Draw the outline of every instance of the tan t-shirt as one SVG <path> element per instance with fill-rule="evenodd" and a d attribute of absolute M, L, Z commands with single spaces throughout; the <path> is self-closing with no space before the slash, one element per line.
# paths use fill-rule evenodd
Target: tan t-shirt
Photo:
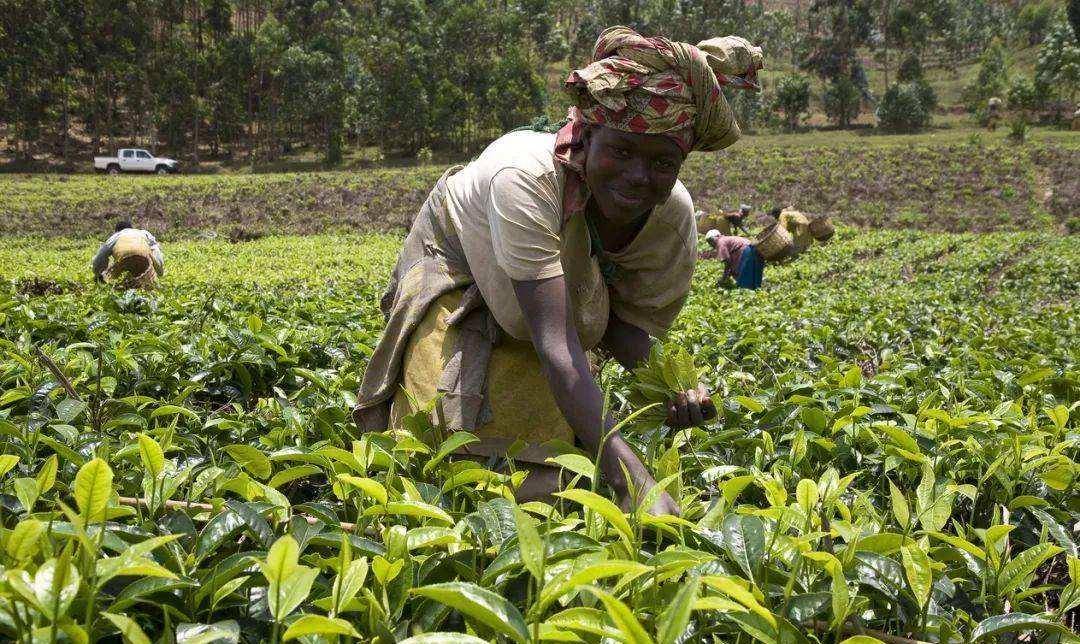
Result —
<path fill-rule="evenodd" d="M 624 250 L 606 255 L 619 267 L 610 289 L 604 282 L 597 259 L 592 256 L 585 217 L 577 216 L 564 224 L 562 208 L 563 168 L 553 157 L 555 134 L 523 131 L 507 134 L 493 142 L 478 158 L 448 179 L 447 212 L 462 244 L 470 270 L 484 300 L 500 326 L 516 339 L 529 340 L 530 334 L 510 282 L 542 279 L 564 275 L 569 289 L 577 329 L 584 347 L 591 348 L 599 344 L 611 313 L 655 336 L 663 335 L 676 317 L 689 291 L 696 255 L 696 232 L 692 201 L 683 184 L 677 181 L 668 199 L 654 209 L 642 230 Z"/>

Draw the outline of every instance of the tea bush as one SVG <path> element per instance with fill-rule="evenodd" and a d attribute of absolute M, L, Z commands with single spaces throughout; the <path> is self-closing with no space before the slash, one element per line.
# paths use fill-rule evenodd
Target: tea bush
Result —
<path fill-rule="evenodd" d="M 607 365 L 600 379 L 627 434 L 682 510 L 680 518 L 621 512 L 606 499 L 590 459 L 569 451 L 556 460 L 579 484 L 550 504 L 511 501 L 522 474 L 448 457 L 470 434 L 447 434 L 420 413 L 404 429 L 359 435 L 346 414 L 382 323 L 376 304 L 400 241 L 390 236 L 269 237 L 243 243 L 192 241 L 167 245 L 169 274 L 154 293 L 116 292 L 89 282 L 86 265 L 94 244 L 75 240 L 9 239 L 0 252 L 0 610 L 0 638 L 17 641 L 234 642 L 276 641 L 481 642 L 875 641 L 998 642 L 1025 634 L 1040 642 L 1073 641 L 1080 592 L 1077 400 L 1080 251 L 1072 239 L 1044 233 L 954 234 L 841 229 L 829 247 L 813 248 L 796 263 L 769 269 L 762 291 L 717 290 L 721 266 L 704 262 L 670 340 L 686 350 L 716 393 L 721 415 L 707 427 L 675 432 L 635 417 L 634 376 Z"/>

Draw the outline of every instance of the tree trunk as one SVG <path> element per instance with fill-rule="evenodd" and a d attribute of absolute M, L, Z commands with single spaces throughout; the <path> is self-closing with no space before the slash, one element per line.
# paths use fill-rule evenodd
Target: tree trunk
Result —
<path fill-rule="evenodd" d="M 65 78 L 64 85 L 62 111 L 61 155 L 64 168 L 67 169 L 70 167 L 69 151 L 69 97 L 68 85 Z"/>
<path fill-rule="evenodd" d="M 193 99 L 194 103 L 193 128 L 193 162 L 197 167 L 199 163 L 199 152 L 201 113 L 201 93 L 199 83 L 199 67 L 202 51 L 202 15 L 200 2 L 196 0 L 193 4 L 194 8 L 194 19 L 196 24 L 195 35 L 195 45 L 196 55 L 193 62 L 193 81 L 195 92 Z"/>

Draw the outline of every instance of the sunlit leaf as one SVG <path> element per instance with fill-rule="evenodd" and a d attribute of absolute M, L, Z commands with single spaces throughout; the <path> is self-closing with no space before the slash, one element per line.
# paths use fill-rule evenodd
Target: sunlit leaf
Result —
<path fill-rule="evenodd" d="M 487 627 L 508 637 L 516 642 L 525 643 L 529 638 L 525 622 L 517 608 L 507 599 L 491 591 L 467 582 L 447 582 L 412 589 L 411 593 L 429 598 L 451 607 Z"/>
<path fill-rule="evenodd" d="M 94 458 L 80 468 L 75 478 L 74 493 L 76 504 L 84 521 L 88 523 L 97 523 L 104 520 L 109 497 L 113 492 L 112 484 L 113 478 L 113 472 L 107 463 L 99 458 Z"/>

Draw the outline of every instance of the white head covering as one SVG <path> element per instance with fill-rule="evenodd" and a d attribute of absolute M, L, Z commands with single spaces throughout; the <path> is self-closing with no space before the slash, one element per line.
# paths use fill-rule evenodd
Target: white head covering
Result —
<path fill-rule="evenodd" d="M 720 232 L 716 229 L 710 229 L 705 235 L 706 240 L 709 241 L 715 238 L 717 239 L 722 236 Z"/>

